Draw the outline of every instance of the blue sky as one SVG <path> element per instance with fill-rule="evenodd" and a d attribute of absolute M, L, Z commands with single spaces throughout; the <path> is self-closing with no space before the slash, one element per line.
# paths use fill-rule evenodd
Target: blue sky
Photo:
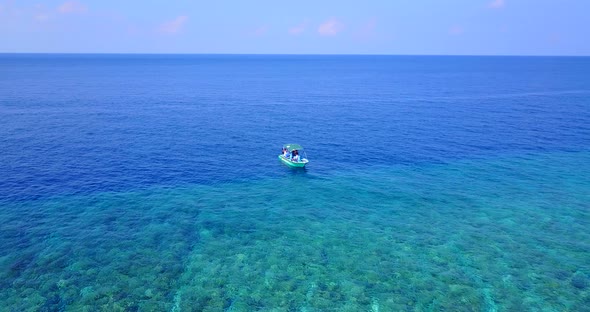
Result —
<path fill-rule="evenodd" d="M 150 1 L 78 0 L 32 1 L 0 0 L 0 52 L 135 53 L 236 53 L 277 54 L 407 54 L 478 55 L 590 55 L 590 0 L 436 0 L 298 1 L 256 0 L 242 1 L 154 0 Z"/>

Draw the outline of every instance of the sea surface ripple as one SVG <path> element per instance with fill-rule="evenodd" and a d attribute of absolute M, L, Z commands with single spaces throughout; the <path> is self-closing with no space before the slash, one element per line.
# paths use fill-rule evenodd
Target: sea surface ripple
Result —
<path fill-rule="evenodd" d="M 385 56 L 0 54 L 0 305 L 11 311 L 437 311 L 586 311 L 590 305 L 590 65 L 590 57 L 499 57 Z M 295 142 L 304 146 L 311 162 L 305 170 L 288 169 L 276 159 L 282 144 Z"/>

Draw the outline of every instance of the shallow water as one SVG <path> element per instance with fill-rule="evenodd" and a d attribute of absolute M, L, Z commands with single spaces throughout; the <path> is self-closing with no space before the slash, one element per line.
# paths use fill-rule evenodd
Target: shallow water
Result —
<path fill-rule="evenodd" d="M 307 173 L 250 182 L 238 182 L 212 186 L 197 186 L 62 197 L 5 207 L 2 245 L 13 251 L 2 257 L 3 290 L 0 300 L 15 310 L 60 306 L 73 311 L 85 306 L 113 309 L 142 310 L 189 310 L 199 307 L 209 310 L 301 309 L 338 310 L 418 310 L 583 310 L 588 304 L 588 288 L 575 287 L 574 278 L 588 270 L 590 178 L 577 170 L 590 159 L 590 152 L 578 152 L 505 157 L 420 166 L 402 166 L 336 173 L 320 178 Z"/>
<path fill-rule="evenodd" d="M 281 57 L 45 56 L 0 56 L 16 73 L 11 86 L 7 77 L 0 80 L 2 118 L 3 146 L 0 188 L 0 305 L 14 311 L 386 311 L 585 311 L 590 304 L 590 207 L 589 82 L 578 79 L 588 59 L 550 58 L 379 58 Z M 276 159 L 281 143 L 296 141 L 307 147 L 311 162 L 306 170 L 288 169 Z M 190 84 L 207 85 L 202 92 L 187 92 Z M 138 78 L 116 88 L 124 79 L 112 72 Z M 234 165 L 244 160 L 256 160 L 255 165 Z M 76 82 L 77 89 L 56 88 Z M 163 77 L 145 78 L 153 70 Z M 556 70 L 561 79 L 548 79 Z M 92 82 L 110 86 L 99 90 Z M 492 80 L 495 91 L 484 88 Z M 520 63 L 519 72 L 508 68 Z M 261 88 L 254 77 L 267 84 Z M 128 65 L 134 72 L 120 71 Z"/>

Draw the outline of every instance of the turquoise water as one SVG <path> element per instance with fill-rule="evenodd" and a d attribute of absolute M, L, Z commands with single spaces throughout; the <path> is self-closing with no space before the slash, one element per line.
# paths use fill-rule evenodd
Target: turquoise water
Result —
<path fill-rule="evenodd" d="M 0 63 L 0 311 L 490 311 L 590 311 L 590 58 L 506 57 L 130 55 L 1 55 Z M 311 161 L 305 170 L 288 169 L 276 158 L 285 142 L 303 144 Z"/>
<path fill-rule="evenodd" d="M 3 289 L 0 302 L 16 311 L 51 309 L 80 311 L 86 308 L 102 310 L 231 311 L 278 310 L 309 311 L 441 311 L 584 311 L 590 302 L 588 251 L 590 247 L 589 175 L 578 169 L 587 167 L 590 152 L 563 152 L 500 157 L 416 166 L 397 166 L 338 172 L 317 178 L 310 172 L 283 177 L 210 186 L 195 185 L 176 188 L 155 188 L 135 191 L 98 193 L 91 196 L 72 196 L 22 203 L 18 214 L 3 217 L 8 237 L 17 237 L 19 252 L 1 258 Z"/>

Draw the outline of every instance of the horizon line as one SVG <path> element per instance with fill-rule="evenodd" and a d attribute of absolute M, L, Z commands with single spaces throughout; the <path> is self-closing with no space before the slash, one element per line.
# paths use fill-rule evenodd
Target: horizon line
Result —
<path fill-rule="evenodd" d="M 540 54 L 536 55 L 518 54 L 386 54 L 342 53 L 203 53 L 181 52 L 105 52 L 0 52 L 0 55 L 30 54 L 43 55 L 196 55 L 241 56 L 437 56 L 442 57 L 446 56 L 451 57 L 455 57 L 459 56 L 464 57 L 590 57 L 590 55 L 548 55 Z"/>

